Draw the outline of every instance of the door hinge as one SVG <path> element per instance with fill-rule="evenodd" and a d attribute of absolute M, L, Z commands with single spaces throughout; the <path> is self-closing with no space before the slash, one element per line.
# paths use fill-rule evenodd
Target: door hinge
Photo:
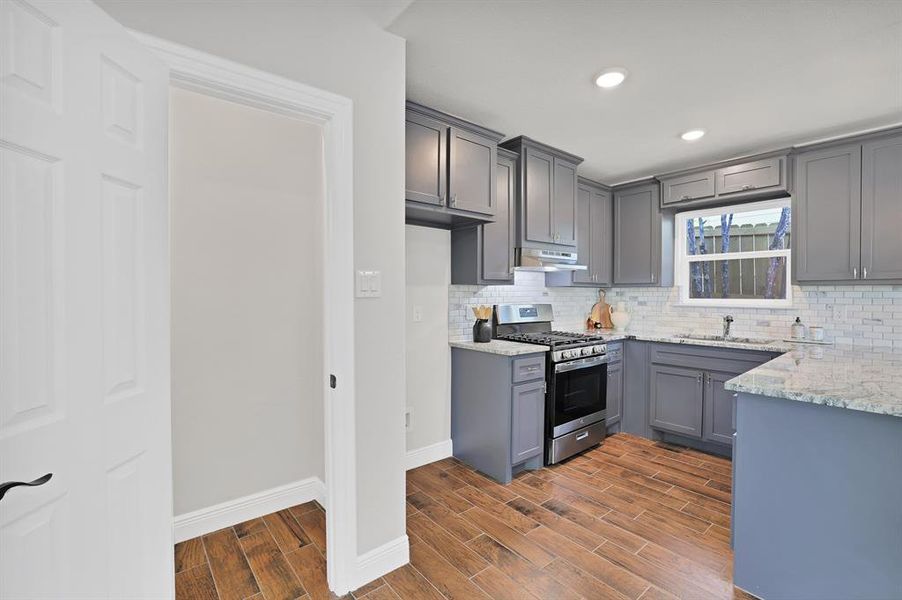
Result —
<path fill-rule="evenodd" d="M 330 388 L 335 389 L 336 389 L 337 385 L 337 379 L 335 375 L 334 374 L 330 374 L 329 379 Z"/>

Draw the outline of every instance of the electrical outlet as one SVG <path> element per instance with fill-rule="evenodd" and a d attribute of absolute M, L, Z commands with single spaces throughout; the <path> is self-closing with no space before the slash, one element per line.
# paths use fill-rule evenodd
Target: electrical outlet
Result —
<path fill-rule="evenodd" d="M 832 321 L 841 321 L 845 319 L 845 313 L 844 306 L 840 304 L 829 304 L 825 306 L 827 310 L 832 312 Z"/>
<path fill-rule="evenodd" d="M 413 408 L 408 407 L 405 412 L 405 431 L 408 432 L 412 431 L 413 427 L 413 422 L 412 424 L 413 416 Z"/>
<path fill-rule="evenodd" d="M 413 312 L 412 316 L 413 322 L 423 322 L 423 307 L 420 305 L 413 305 Z"/>

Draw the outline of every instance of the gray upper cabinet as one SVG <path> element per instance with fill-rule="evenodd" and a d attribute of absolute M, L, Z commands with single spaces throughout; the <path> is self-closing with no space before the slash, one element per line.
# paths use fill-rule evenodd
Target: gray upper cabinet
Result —
<path fill-rule="evenodd" d="M 581 158 L 523 136 L 503 142 L 500 147 L 517 152 L 519 156 L 518 190 L 517 247 L 574 250 L 577 238 L 577 166 L 582 162 Z"/>
<path fill-rule="evenodd" d="M 448 207 L 489 215 L 494 215 L 496 211 L 496 183 L 495 176 L 497 157 L 497 141 L 453 126 L 449 131 L 449 173 L 448 184 L 449 190 Z"/>
<path fill-rule="evenodd" d="M 705 440 L 726 444 L 732 444 L 735 427 L 735 394 L 724 388 L 725 382 L 739 375 L 739 373 L 710 372 L 705 375 L 704 408 L 704 419 L 703 436 Z"/>
<path fill-rule="evenodd" d="M 902 220 L 902 134 L 891 137 L 864 143 L 862 152 L 861 245 L 862 278 L 869 280 L 902 280 L 902 236 L 899 231 Z"/>
<path fill-rule="evenodd" d="M 613 203 L 611 191 L 605 186 L 584 178 L 579 178 L 577 189 L 576 224 L 576 249 L 579 264 L 587 266 L 585 270 L 546 273 L 546 286 L 576 286 L 595 287 L 611 285 L 613 276 Z"/>
<path fill-rule="evenodd" d="M 455 117 L 408 101 L 406 115 L 406 195 L 406 219 L 408 223 L 453 229 L 492 221 L 497 209 L 496 184 L 497 143 L 504 135 Z"/>
<path fill-rule="evenodd" d="M 673 262 L 673 215 L 661 212 L 659 197 L 659 185 L 656 181 L 614 188 L 614 218 L 613 285 L 671 285 Z"/>
<path fill-rule="evenodd" d="M 511 463 L 517 464 L 542 454 L 544 446 L 545 384 L 544 379 L 532 382 L 513 386 L 512 391 L 511 422 Z"/>
<path fill-rule="evenodd" d="M 406 121 L 406 199 L 410 201 L 439 206 L 444 204 L 446 188 L 446 177 L 447 125 L 430 117 L 414 112 L 408 111 Z"/>
<path fill-rule="evenodd" d="M 466 228 L 458 228 L 451 231 L 451 283 L 471 285 L 501 285 L 514 283 L 514 219 L 516 200 L 517 155 L 499 148 L 498 152 L 496 174 L 496 205 L 495 220 L 482 225 Z"/>
<path fill-rule="evenodd" d="M 786 159 L 782 157 L 774 157 L 721 168 L 716 171 L 715 184 L 717 196 L 722 196 L 752 191 L 772 189 L 785 185 L 786 178 L 785 173 L 785 165 Z"/>
<path fill-rule="evenodd" d="M 702 401 L 704 381 L 704 374 L 701 370 L 674 366 L 652 364 L 649 371 L 650 381 L 650 423 L 653 428 L 691 437 L 702 438 L 703 405 Z"/>
<path fill-rule="evenodd" d="M 715 194 L 715 174 L 714 170 L 709 170 L 675 177 L 661 179 L 662 195 L 662 201 L 663 205 L 673 204 L 693 200 L 713 198 Z"/>
<path fill-rule="evenodd" d="M 796 192 L 793 197 L 792 240 L 793 275 L 796 281 L 845 281 L 858 279 L 860 262 L 861 208 L 861 144 L 850 144 L 801 153 L 796 158 Z"/>

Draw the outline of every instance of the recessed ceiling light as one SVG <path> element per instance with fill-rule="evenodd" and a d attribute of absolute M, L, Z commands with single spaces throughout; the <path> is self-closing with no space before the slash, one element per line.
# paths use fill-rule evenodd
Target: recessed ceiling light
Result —
<path fill-rule="evenodd" d="M 699 139 L 704 136 L 706 132 L 701 129 L 694 129 L 685 132 L 680 136 L 682 140 L 690 142 L 695 141 Z"/>
<path fill-rule="evenodd" d="M 620 68 L 608 68 L 600 73 L 595 80 L 595 84 L 599 87 L 607 89 L 613 88 L 619 86 L 625 79 L 627 75 L 627 70 Z"/>

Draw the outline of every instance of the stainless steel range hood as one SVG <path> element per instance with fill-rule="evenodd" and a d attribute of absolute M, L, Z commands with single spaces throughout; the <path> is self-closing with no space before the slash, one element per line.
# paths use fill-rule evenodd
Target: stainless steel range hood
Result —
<path fill-rule="evenodd" d="M 573 271 L 587 270 L 587 266 L 577 264 L 577 254 L 573 252 L 566 252 L 550 250 L 544 250 L 525 248 L 516 248 L 516 263 L 515 270 L 522 271 L 544 272 Z"/>

